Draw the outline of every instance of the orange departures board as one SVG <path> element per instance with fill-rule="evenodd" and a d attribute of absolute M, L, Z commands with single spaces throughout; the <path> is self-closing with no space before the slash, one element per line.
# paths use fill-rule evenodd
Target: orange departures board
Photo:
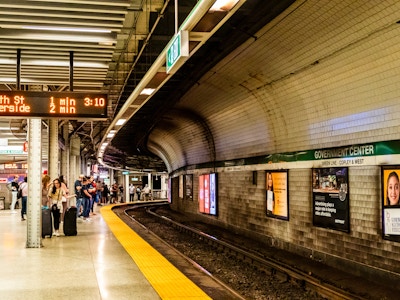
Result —
<path fill-rule="evenodd" d="M 79 118 L 86 118 L 101 119 L 107 117 L 107 95 L 105 94 L 70 92 L 44 92 L 22 91 L 0 91 L 0 117 L 27 117 L 66 118 L 70 119 Z"/>

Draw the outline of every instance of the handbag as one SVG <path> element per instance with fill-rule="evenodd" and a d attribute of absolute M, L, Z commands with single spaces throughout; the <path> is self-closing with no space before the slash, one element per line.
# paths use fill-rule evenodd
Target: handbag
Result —
<path fill-rule="evenodd" d="M 17 199 L 23 198 L 22 197 L 22 190 L 23 189 L 19 188 L 17 194 Z"/>

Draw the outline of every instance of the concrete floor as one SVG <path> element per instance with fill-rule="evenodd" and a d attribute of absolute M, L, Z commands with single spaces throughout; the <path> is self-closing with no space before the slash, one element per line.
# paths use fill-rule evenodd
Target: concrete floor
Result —
<path fill-rule="evenodd" d="M 0 299 L 27 299 L 31 300 L 42 299 L 125 299 L 161 299 L 140 271 L 136 265 L 108 228 L 100 213 L 92 217 L 92 223 L 78 222 L 78 235 L 73 237 L 61 235 L 60 237 L 44 238 L 42 248 L 26 248 L 27 230 L 26 221 L 21 221 L 20 211 L 13 215 L 9 210 L 0 210 Z"/>

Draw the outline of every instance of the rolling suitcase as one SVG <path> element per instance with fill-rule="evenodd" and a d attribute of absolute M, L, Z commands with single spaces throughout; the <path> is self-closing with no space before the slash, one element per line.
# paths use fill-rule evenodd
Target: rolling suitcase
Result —
<path fill-rule="evenodd" d="M 52 223 L 52 219 L 51 210 L 49 209 L 42 209 L 42 238 L 44 238 L 47 236 L 52 237 L 52 227 L 53 229 Z"/>
<path fill-rule="evenodd" d="M 65 211 L 63 226 L 63 231 L 65 236 L 72 236 L 77 235 L 77 224 L 76 220 L 77 216 L 77 208 L 75 207 L 71 207 Z"/>

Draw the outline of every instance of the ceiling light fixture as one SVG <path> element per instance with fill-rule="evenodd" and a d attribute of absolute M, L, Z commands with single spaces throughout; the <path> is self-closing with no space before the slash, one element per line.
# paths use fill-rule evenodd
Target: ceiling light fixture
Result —
<path fill-rule="evenodd" d="M 210 9 L 211 12 L 218 11 L 229 11 L 240 1 L 238 0 L 216 0 L 212 7 Z"/>
<path fill-rule="evenodd" d="M 126 121 L 126 119 L 119 119 L 116 123 L 117 126 L 123 125 Z"/>
<path fill-rule="evenodd" d="M 145 88 L 141 91 L 140 95 L 150 95 L 156 90 L 153 88 Z"/>
<path fill-rule="evenodd" d="M 82 32 L 101 33 L 111 33 L 111 30 L 106 29 L 92 28 L 87 28 L 81 27 L 83 28 L 73 27 L 56 27 L 38 26 L 22 26 L 22 29 L 37 30 L 56 31 L 78 32 Z"/>

